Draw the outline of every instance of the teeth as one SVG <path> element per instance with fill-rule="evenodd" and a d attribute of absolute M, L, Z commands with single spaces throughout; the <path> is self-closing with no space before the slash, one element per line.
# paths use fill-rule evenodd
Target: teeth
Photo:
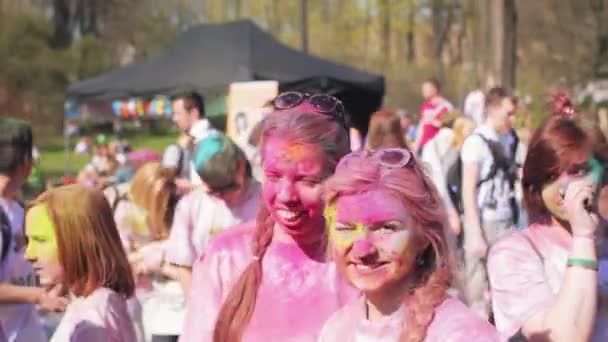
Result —
<path fill-rule="evenodd" d="M 362 270 L 367 271 L 375 269 L 383 265 L 384 264 L 379 263 L 375 264 L 365 264 L 353 263 L 354 267 L 359 270 Z"/>
<path fill-rule="evenodd" d="M 366 265 L 360 264 L 359 264 L 355 264 L 355 268 L 362 270 L 369 270 L 372 268 Z"/>
<path fill-rule="evenodd" d="M 287 220 L 291 220 L 295 219 L 301 215 L 301 212 L 296 212 L 284 210 L 278 210 L 277 213 L 280 217 Z"/>

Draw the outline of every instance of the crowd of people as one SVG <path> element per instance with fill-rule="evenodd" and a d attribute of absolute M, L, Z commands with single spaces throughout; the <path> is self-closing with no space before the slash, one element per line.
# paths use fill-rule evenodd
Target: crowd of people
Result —
<path fill-rule="evenodd" d="M 402 109 L 383 108 L 371 115 L 366 136 L 350 127 L 349 116 L 340 100 L 326 94 L 282 93 L 266 104 L 267 114 L 248 141 L 233 141 L 206 120 L 203 96 L 190 91 L 173 97 L 173 120 L 182 135 L 160 155 L 147 151 L 130 151 L 126 144 L 110 147 L 104 135 L 92 143 L 83 141 L 83 149 L 95 146 L 95 157 L 73 184 L 50 188 L 28 203 L 21 203 L 20 190 L 31 172 L 33 137 L 28 123 L 13 119 L 0 120 L 0 342 L 74 341 L 230 342 L 239 341 L 608 341 L 608 235 L 604 218 L 608 217 L 607 139 L 561 92 L 553 97 L 545 119 L 529 138 L 513 129 L 519 103 L 510 91 L 502 86 L 470 93 L 461 115 L 442 94 L 439 82 L 430 79 L 422 84 L 423 101 L 417 117 Z"/>

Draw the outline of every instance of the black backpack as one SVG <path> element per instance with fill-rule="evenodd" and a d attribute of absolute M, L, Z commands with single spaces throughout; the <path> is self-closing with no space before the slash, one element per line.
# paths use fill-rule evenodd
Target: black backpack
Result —
<path fill-rule="evenodd" d="M 478 181 L 477 187 L 495 177 L 497 171 L 503 169 L 511 187 L 513 189 L 516 178 L 516 164 L 506 156 L 504 152 L 504 149 L 500 143 L 489 140 L 479 133 L 475 133 L 475 135 L 479 136 L 489 148 L 493 157 L 494 162 L 490 170 L 486 176 Z M 459 155 L 456 161 L 449 167 L 446 178 L 448 195 L 457 211 L 462 214 L 464 212 L 462 202 L 462 161 L 460 155 Z M 517 212 L 513 214 L 517 217 Z"/>

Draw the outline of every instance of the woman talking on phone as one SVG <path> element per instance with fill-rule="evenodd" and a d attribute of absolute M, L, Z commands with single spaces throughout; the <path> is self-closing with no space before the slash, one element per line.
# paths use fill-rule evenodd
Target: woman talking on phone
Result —
<path fill-rule="evenodd" d="M 531 222 L 530 226 L 499 241 L 490 251 L 488 258 L 488 266 L 494 316 L 498 330 L 515 341 L 521 338 L 538 341 L 608 341 L 608 247 L 605 243 L 607 234 L 601 227 L 597 206 L 599 193 L 605 177 L 608 148 L 581 120 L 569 101 L 563 101 L 565 96 L 559 95 L 553 100 L 554 114 L 545 120 L 530 141 L 528 155 L 523 167 L 524 203 Z"/>

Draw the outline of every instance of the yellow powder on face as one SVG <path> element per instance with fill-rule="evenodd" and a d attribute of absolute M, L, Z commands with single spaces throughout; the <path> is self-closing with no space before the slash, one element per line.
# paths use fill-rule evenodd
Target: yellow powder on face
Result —
<path fill-rule="evenodd" d="M 332 205 L 325 208 L 325 214 L 326 222 L 329 233 L 330 241 L 338 248 L 340 252 L 344 251 L 352 245 L 356 240 L 361 238 L 365 233 L 365 227 L 361 222 L 355 223 L 355 229 L 349 230 L 343 230 L 341 231 L 336 229 L 336 208 Z"/>
<path fill-rule="evenodd" d="M 28 241 L 28 246 L 26 250 L 26 257 L 29 259 L 35 259 L 53 262 L 58 261 L 58 255 L 57 240 L 54 225 L 52 221 L 47 208 L 46 205 L 41 204 L 29 209 L 25 218 L 25 230 Z"/>

